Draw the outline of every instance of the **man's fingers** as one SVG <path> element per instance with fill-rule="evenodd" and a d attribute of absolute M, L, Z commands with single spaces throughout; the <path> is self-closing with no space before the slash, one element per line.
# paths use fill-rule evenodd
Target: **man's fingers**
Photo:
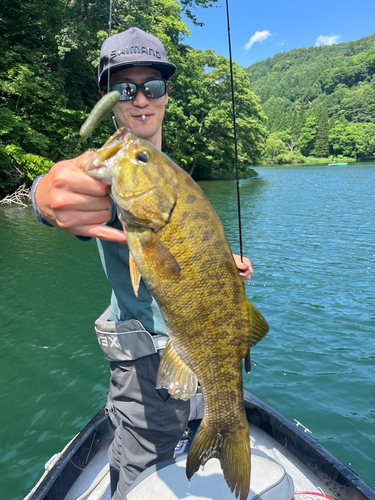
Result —
<path fill-rule="evenodd" d="M 124 244 L 127 242 L 126 238 L 126 234 L 122 231 L 106 226 L 100 225 L 94 225 L 92 226 L 86 226 L 84 232 L 86 234 L 80 234 L 83 236 L 88 236 L 93 238 L 97 238 L 106 241 L 111 241 L 120 243 Z"/>
<path fill-rule="evenodd" d="M 242 262 L 240 256 L 233 254 L 236 266 L 239 272 L 239 275 L 244 283 L 246 283 L 251 279 L 251 275 L 253 272 L 252 266 L 250 261 L 248 258 L 244 257 Z"/>
<path fill-rule="evenodd" d="M 82 170 L 84 169 L 84 168 L 95 155 L 96 153 L 92 151 L 88 151 L 86 152 L 80 156 L 72 160 L 72 161 L 76 166 Z"/>
<path fill-rule="evenodd" d="M 86 226 L 98 225 L 106 223 L 111 220 L 112 213 L 110 209 L 96 210 L 97 211 L 87 210 L 75 210 L 57 209 L 54 211 L 55 215 L 55 221 L 60 228 L 73 234 L 78 234 L 74 232 Z"/>
<path fill-rule="evenodd" d="M 55 172 L 53 183 L 53 188 L 58 190 L 67 191 L 99 197 L 107 195 L 110 191 L 111 187 L 99 180 L 89 176 L 75 165 L 70 165 L 66 167 L 62 163 L 60 169 Z"/>
<path fill-rule="evenodd" d="M 77 215 L 72 213 L 73 211 L 77 211 L 79 216 L 80 215 L 85 218 L 81 221 L 90 223 L 88 218 L 91 211 L 93 216 L 95 216 L 97 212 L 106 211 L 109 216 L 105 221 L 98 221 L 92 220 L 91 223 L 100 222 L 106 222 L 110 219 L 110 211 L 112 204 L 112 200 L 109 194 L 101 196 L 92 196 L 77 192 L 69 192 L 69 195 L 65 192 L 57 192 L 51 203 L 51 207 L 56 214 L 57 218 L 61 217 L 70 218 L 74 215 L 74 221 Z"/>

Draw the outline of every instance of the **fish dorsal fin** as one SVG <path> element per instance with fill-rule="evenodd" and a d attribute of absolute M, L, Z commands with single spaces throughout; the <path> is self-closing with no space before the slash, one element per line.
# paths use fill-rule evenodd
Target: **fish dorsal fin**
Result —
<path fill-rule="evenodd" d="M 248 304 L 250 323 L 250 348 L 254 346 L 266 336 L 269 330 L 268 323 L 262 315 L 253 304 L 249 300 Z"/>
<path fill-rule="evenodd" d="M 198 380 L 194 373 L 186 364 L 175 351 L 170 340 L 169 340 L 162 358 L 160 364 L 157 379 L 157 384 L 156 386 L 158 389 L 163 388 L 167 389 L 173 398 L 178 399 L 187 400 L 195 394 L 197 390 Z"/>
<path fill-rule="evenodd" d="M 129 265 L 131 281 L 135 295 L 138 297 L 139 289 L 140 285 L 141 275 L 131 253 L 129 255 Z"/>

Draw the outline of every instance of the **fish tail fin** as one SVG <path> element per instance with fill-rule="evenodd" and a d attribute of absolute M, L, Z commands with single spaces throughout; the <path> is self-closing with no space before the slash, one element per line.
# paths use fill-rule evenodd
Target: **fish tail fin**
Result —
<path fill-rule="evenodd" d="M 241 500 L 247 500 L 250 489 L 250 457 L 251 453 L 248 426 L 245 416 L 246 423 L 236 430 L 220 431 L 209 425 L 203 420 L 195 436 L 191 446 L 187 460 L 186 473 L 189 481 L 194 473 L 211 458 L 219 458 L 225 479 L 231 491 L 235 493 L 235 497 Z"/>

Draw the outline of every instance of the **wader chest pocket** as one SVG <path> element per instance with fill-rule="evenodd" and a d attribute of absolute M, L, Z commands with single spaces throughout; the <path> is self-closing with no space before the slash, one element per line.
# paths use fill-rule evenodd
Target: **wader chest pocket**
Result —
<path fill-rule="evenodd" d="M 95 329 L 98 342 L 103 352 L 108 360 L 117 362 L 120 361 L 128 361 L 133 360 L 156 353 L 160 349 L 165 349 L 168 337 L 163 335 L 151 335 L 138 320 L 132 319 L 130 320 L 117 322 L 108 320 L 112 310 L 109 306 L 104 313 L 95 321 Z"/>

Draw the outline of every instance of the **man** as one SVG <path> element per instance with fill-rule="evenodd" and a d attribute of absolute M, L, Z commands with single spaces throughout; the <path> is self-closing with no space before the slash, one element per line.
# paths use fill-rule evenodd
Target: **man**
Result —
<path fill-rule="evenodd" d="M 172 458 L 174 449 L 187 425 L 191 403 L 177 400 L 170 397 L 165 389 L 157 390 L 155 386 L 158 367 L 166 342 L 166 329 L 159 308 L 142 283 L 136 298 L 132 289 L 129 271 L 129 253 L 126 244 L 126 236 L 118 219 L 110 194 L 110 187 L 84 173 L 83 168 L 93 156 L 94 152 L 88 152 L 78 158 L 57 163 L 47 175 L 39 178 L 34 182 L 32 195 L 34 207 L 41 223 L 59 228 L 78 237 L 98 238 L 98 246 L 104 269 L 112 287 L 111 310 L 96 322 L 97 337 L 105 354 L 110 361 L 111 377 L 108 409 L 113 408 L 119 423 L 109 453 L 109 460 L 111 468 L 111 493 L 115 500 L 123 499 L 126 490 L 143 470 L 160 461 Z M 121 98 L 114 108 L 117 126 L 129 128 L 136 136 L 147 140 L 161 150 L 162 144 L 162 125 L 168 100 L 168 81 L 177 68 L 168 61 L 166 52 L 160 41 L 136 27 L 106 39 L 101 50 L 99 73 L 99 85 L 102 95 L 108 91 L 108 70 L 110 74 L 110 90 L 120 90 Z M 248 281 L 252 273 L 251 262 L 246 258 L 242 264 L 239 257 L 235 256 L 236 263 L 243 281 Z"/>

